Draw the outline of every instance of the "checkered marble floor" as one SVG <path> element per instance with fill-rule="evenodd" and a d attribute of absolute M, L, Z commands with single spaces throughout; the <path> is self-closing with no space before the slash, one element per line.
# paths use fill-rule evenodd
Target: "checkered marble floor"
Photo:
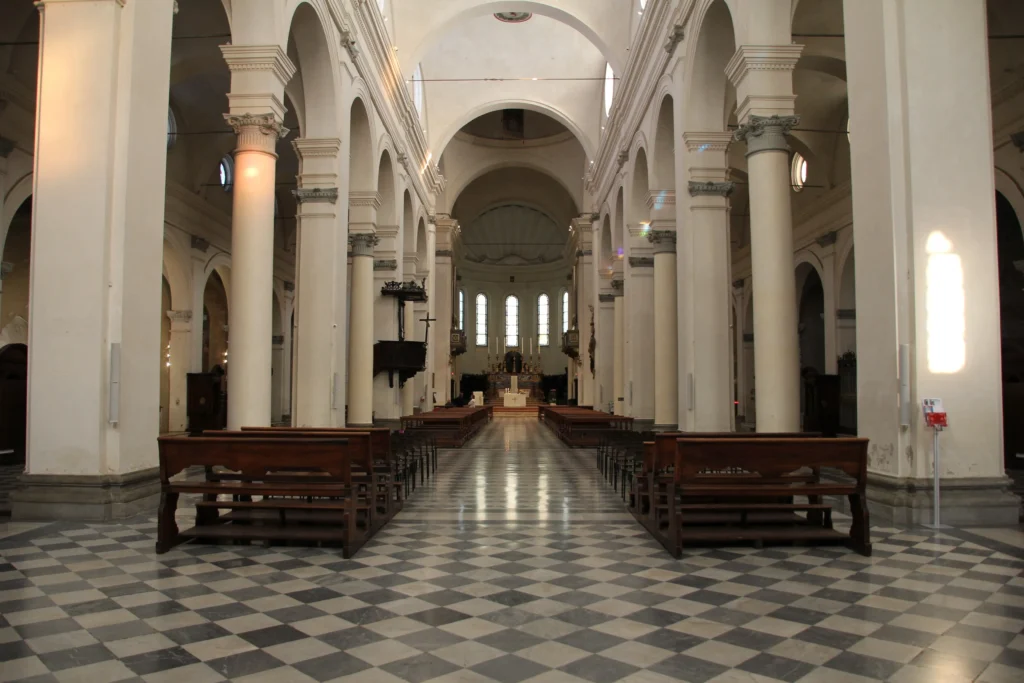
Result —
<path fill-rule="evenodd" d="M 443 453 L 438 477 L 419 489 L 404 511 L 351 561 L 321 549 L 186 545 L 159 557 L 153 554 L 155 520 L 145 517 L 118 524 L 51 524 L 0 540 L 0 680 L 196 682 L 215 681 L 344 681 L 350 683 L 565 683 L 626 681 L 630 683 L 800 681 L 805 683 L 1019 681 L 1024 677 L 1024 561 L 1021 550 L 963 531 L 874 529 L 874 557 L 868 559 L 839 548 L 741 548 L 692 551 L 675 561 L 624 513 L 615 495 L 596 477 L 591 453 L 564 450 L 536 421 L 498 418 L 467 449 Z"/>

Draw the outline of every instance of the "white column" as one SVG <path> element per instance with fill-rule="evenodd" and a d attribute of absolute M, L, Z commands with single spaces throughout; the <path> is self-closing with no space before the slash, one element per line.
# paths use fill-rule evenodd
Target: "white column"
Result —
<path fill-rule="evenodd" d="M 992 120 L 985 3 L 956 0 L 904 0 L 900 3 L 844 2 L 851 115 L 853 205 L 856 254 L 858 433 L 871 439 L 869 462 L 878 490 L 868 495 L 887 505 L 898 523 L 929 521 L 931 476 L 932 431 L 922 424 L 921 398 L 942 398 L 952 426 L 942 434 L 943 522 L 956 525 L 1016 524 L 1019 504 L 1007 491 L 1003 463 L 999 299 L 994 197 Z M 900 427 L 898 348 L 909 346 L 910 368 L 902 368 L 911 383 L 910 427 Z"/>
<path fill-rule="evenodd" d="M 597 217 L 588 215 L 576 219 L 576 232 L 579 243 L 576 271 L 577 293 L 579 305 L 578 319 L 580 334 L 580 358 L 578 399 L 579 405 L 595 406 L 596 364 L 593 373 L 590 346 L 591 339 L 595 336 L 597 309 L 597 295 L 595 289 L 595 271 L 593 251 L 593 222 Z M 553 301 L 553 306 L 561 303 Z"/>
<path fill-rule="evenodd" d="M 379 238 L 369 233 L 356 233 L 349 236 L 352 249 L 352 280 L 349 331 L 348 417 L 347 424 L 354 426 L 370 426 L 373 422 L 373 347 L 374 343 L 373 306 L 373 252 Z"/>
<path fill-rule="evenodd" d="M 401 416 L 408 416 L 413 414 L 416 403 L 415 381 L 415 377 L 410 377 L 400 389 Z M 403 315 L 404 321 L 405 339 L 408 341 L 419 341 L 413 333 L 416 328 L 414 303 L 410 301 L 405 303 Z"/>
<path fill-rule="evenodd" d="M 676 232 L 669 230 L 651 230 L 647 235 L 654 248 L 654 392 L 655 396 L 654 425 L 656 430 L 668 431 L 676 428 L 678 417 L 678 336 L 677 301 Z"/>
<path fill-rule="evenodd" d="M 624 349 L 624 375 L 623 386 L 626 409 L 625 414 L 640 422 L 637 428 L 651 429 L 654 423 L 655 367 L 655 341 L 651 332 L 655 324 L 654 259 L 645 236 L 631 236 L 631 242 L 643 242 L 644 256 L 629 256 L 627 260 L 623 318 L 625 344 Z M 635 245 L 630 245 L 630 251 L 636 254 L 639 250 Z"/>
<path fill-rule="evenodd" d="M 14 517 L 62 517 L 84 520 L 129 515 L 150 505 L 154 488 L 159 413 L 161 302 L 160 276 L 162 259 L 166 155 L 166 124 L 173 1 L 122 4 L 113 0 L 89 2 L 42 2 L 35 139 L 29 334 L 31 345 L 28 373 L 27 471 L 20 490 L 12 497 Z M 70 481 L 55 482 L 51 475 L 83 475 L 92 479 L 81 487 Z M 147 470 L 128 484 L 122 475 Z M 119 370 L 111 364 L 112 355 L 120 358 Z"/>
<path fill-rule="evenodd" d="M 736 133 L 736 138 L 747 142 L 751 223 L 752 280 L 756 301 L 754 312 L 757 430 L 761 432 L 799 431 L 800 425 L 800 406 L 799 347 L 793 250 L 789 148 L 785 137 L 799 119 L 793 116 L 751 117 Z"/>
<path fill-rule="evenodd" d="M 335 281 L 337 242 L 340 231 L 338 212 L 338 156 L 341 146 L 340 139 L 304 139 L 292 142 L 300 163 L 299 187 L 293 193 L 297 202 L 297 280 L 296 321 L 297 331 L 294 425 L 302 427 L 324 427 L 333 425 L 332 405 L 338 369 L 334 367 L 334 350 L 337 330 L 335 290 L 323 283 Z"/>
<path fill-rule="evenodd" d="M 436 330 L 436 342 L 433 346 L 435 369 L 435 389 L 437 393 L 437 403 L 444 406 L 451 398 L 452 367 L 450 349 L 450 334 L 453 327 L 452 323 L 453 309 L 452 303 L 453 281 L 453 242 L 457 233 L 458 223 L 445 214 L 438 214 L 435 219 L 435 266 L 433 272 L 433 287 L 428 294 L 433 302 L 436 321 L 431 327 L 432 334 Z"/>
<path fill-rule="evenodd" d="M 193 325 L 193 312 L 189 310 L 172 310 L 165 313 L 170 318 L 169 379 L 169 432 L 181 432 L 187 429 L 187 376 L 191 361 L 190 357 Z M 199 332 L 201 337 L 201 319 Z"/>
<path fill-rule="evenodd" d="M 443 378 L 439 376 L 443 368 L 447 368 L 447 348 L 440 368 L 438 362 L 436 349 L 440 339 L 444 339 L 446 346 L 448 340 L 443 338 L 438 332 L 438 322 L 431 322 L 427 331 L 428 349 L 428 365 L 425 377 L 425 399 L 423 403 L 423 412 L 433 411 L 435 404 L 435 392 L 439 400 L 441 396 L 439 385 L 443 382 Z M 436 225 L 433 220 L 428 222 L 427 231 L 427 284 L 428 299 L 427 306 L 427 319 L 437 319 L 436 274 L 436 256 L 437 244 Z"/>
<path fill-rule="evenodd" d="M 614 415 L 625 415 L 625 375 L 624 371 L 625 319 L 623 280 L 612 280 L 614 303 L 613 360 L 613 387 Z"/>
<path fill-rule="evenodd" d="M 295 356 L 293 343 L 294 337 L 294 329 L 292 323 L 292 313 L 295 309 L 294 302 L 294 283 L 287 280 L 284 284 L 284 297 L 285 302 L 282 327 L 283 337 L 281 375 L 280 413 L 284 421 L 293 426 L 294 408 L 293 400 L 294 390 L 293 369 Z"/>
<path fill-rule="evenodd" d="M 228 427 L 235 430 L 243 426 L 267 426 L 271 419 L 272 313 L 274 242 L 274 199 L 277 155 L 274 151 L 278 138 L 288 133 L 274 114 L 246 115 L 226 116 L 238 137 L 234 163 L 232 230 L 232 289 L 228 416 Z"/>
<path fill-rule="evenodd" d="M 594 406 L 596 410 L 607 411 L 614 409 L 613 381 L 614 347 L 614 298 L 611 293 L 603 292 L 598 295 L 597 322 L 596 326 L 597 342 L 595 354 L 596 386 L 594 396 Z"/>

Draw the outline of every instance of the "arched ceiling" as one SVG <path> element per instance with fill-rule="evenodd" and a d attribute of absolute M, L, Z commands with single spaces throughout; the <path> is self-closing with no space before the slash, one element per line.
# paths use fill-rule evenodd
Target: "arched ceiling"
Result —
<path fill-rule="evenodd" d="M 460 221 L 461 231 L 456 257 L 460 263 L 500 266 L 543 265 L 564 262 L 570 220 L 579 213 L 576 203 L 561 185 L 545 173 L 528 168 L 502 168 L 483 175 L 467 185 L 455 202 L 451 215 Z"/>
<path fill-rule="evenodd" d="M 424 81 L 425 121 L 430 148 L 436 155 L 465 122 L 464 113 L 500 109 L 503 103 L 516 102 L 521 107 L 550 114 L 565 121 L 590 150 L 599 137 L 603 80 L 607 62 L 621 72 L 627 56 L 630 37 L 637 17 L 629 1 L 597 2 L 590 0 L 567 0 L 494 2 L 487 0 L 390 0 L 387 14 L 389 31 L 404 72 L 409 78 L 420 64 Z M 517 23 L 502 22 L 493 15 L 500 11 L 531 11 L 531 19 Z"/>

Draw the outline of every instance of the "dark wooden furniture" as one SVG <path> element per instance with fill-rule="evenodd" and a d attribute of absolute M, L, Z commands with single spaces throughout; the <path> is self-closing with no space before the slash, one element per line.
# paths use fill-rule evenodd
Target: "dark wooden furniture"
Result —
<path fill-rule="evenodd" d="M 542 405 L 538 408 L 540 419 L 553 430 L 567 444 L 574 447 L 597 447 L 600 439 L 610 431 L 619 430 L 632 431 L 634 418 L 599 412 L 586 407 L 554 406 Z"/>
<path fill-rule="evenodd" d="M 373 501 L 361 491 L 353 478 L 353 459 L 347 438 L 277 438 L 240 436 L 232 437 L 165 437 L 158 438 L 161 487 L 156 552 L 163 553 L 188 539 L 281 542 L 297 541 L 341 545 L 344 557 L 351 557 L 365 542 L 372 531 Z M 175 518 L 178 500 L 181 494 L 197 494 L 202 497 L 196 504 L 196 526 L 183 532 L 179 531 Z M 174 480 L 176 475 L 196 466 L 205 468 L 205 480 Z"/>
<path fill-rule="evenodd" d="M 678 558 L 686 546 L 693 544 L 755 542 L 843 543 L 867 557 L 871 554 L 870 531 L 865 491 L 867 472 L 868 439 L 788 438 L 678 438 L 672 476 L 665 493 L 668 510 L 664 525 L 650 531 Z M 832 528 L 831 506 L 822 502 L 825 496 L 847 496 L 853 522 L 848 535 Z M 828 481 L 821 477 L 825 468 L 837 477 Z M 797 501 L 795 497 L 806 497 L 807 502 Z"/>
<path fill-rule="evenodd" d="M 189 433 L 195 435 L 201 434 L 204 430 L 223 429 L 226 425 L 226 409 L 223 390 L 223 375 L 215 373 L 187 373 L 187 386 L 186 409 Z"/>
<path fill-rule="evenodd" d="M 483 407 L 439 408 L 431 412 L 401 417 L 402 432 L 420 432 L 427 431 L 434 435 L 438 446 L 453 447 L 462 447 L 493 415 L 493 406 L 481 406 Z"/>

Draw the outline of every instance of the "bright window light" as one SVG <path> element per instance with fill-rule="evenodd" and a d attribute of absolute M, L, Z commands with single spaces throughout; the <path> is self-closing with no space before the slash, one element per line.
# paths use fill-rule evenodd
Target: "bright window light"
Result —
<path fill-rule="evenodd" d="M 966 334 L 964 278 L 961 257 L 953 252 L 953 245 L 942 232 L 936 231 L 929 235 L 926 244 L 928 260 L 926 268 L 926 310 L 927 358 L 929 371 L 936 374 L 952 374 L 963 370 L 966 360 Z"/>
<path fill-rule="evenodd" d="M 605 116 L 609 115 L 612 106 L 614 95 L 615 77 L 614 72 L 609 62 L 606 66 L 604 99 L 605 111 Z"/>
<path fill-rule="evenodd" d="M 416 69 L 413 74 L 412 93 L 414 104 L 418 114 L 422 117 L 424 105 L 424 85 L 423 80 L 422 65 L 417 65 Z"/>
<path fill-rule="evenodd" d="M 219 182 L 224 191 L 230 191 L 233 183 L 234 165 L 232 155 L 225 155 L 222 159 L 219 165 Z"/>
<path fill-rule="evenodd" d="M 547 294 L 541 294 L 538 298 L 538 345 L 542 347 L 546 347 L 550 345 L 550 302 Z"/>
<path fill-rule="evenodd" d="M 476 346 L 481 347 L 488 346 L 488 300 L 485 294 L 481 293 L 476 296 L 476 319 L 475 323 L 476 329 Z"/>
<path fill-rule="evenodd" d="M 807 181 L 808 173 L 808 164 L 804 157 L 798 153 L 794 153 L 792 161 L 791 178 L 791 183 L 795 191 L 799 192 L 803 190 Z"/>
<path fill-rule="evenodd" d="M 506 298 L 505 305 L 505 310 L 506 316 L 505 325 L 506 347 L 517 347 L 519 344 L 519 299 L 514 295 L 510 295 Z"/>
<path fill-rule="evenodd" d="M 465 314 L 465 291 L 460 290 L 458 294 L 458 330 L 465 330 L 464 322 Z"/>
<path fill-rule="evenodd" d="M 564 333 L 569 330 L 569 295 L 568 291 L 564 291 L 562 295 L 562 332 Z"/>

